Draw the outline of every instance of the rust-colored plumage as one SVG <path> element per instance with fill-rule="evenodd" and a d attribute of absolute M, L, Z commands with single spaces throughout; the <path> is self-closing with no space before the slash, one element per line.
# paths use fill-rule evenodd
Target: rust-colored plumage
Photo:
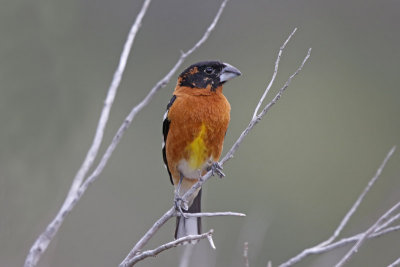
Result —
<path fill-rule="evenodd" d="M 230 105 L 222 92 L 223 84 L 228 80 L 239 75 L 239 71 L 228 64 L 214 61 L 196 63 L 187 69 L 179 76 L 173 98 L 168 106 L 166 116 L 163 123 L 164 143 L 163 152 L 164 160 L 172 182 L 177 190 L 181 176 L 182 182 L 177 195 L 182 196 L 210 167 L 213 163 L 218 161 L 222 151 L 224 138 L 227 130 L 230 118 Z M 180 217 L 177 221 L 176 238 L 191 234 L 199 234 L 200 230 L 200 218 L 187 218 Z M 189 200 L 187 212 L 200 212 L 200 195 L 199 191 Z"/>
<path fill-rule="evenodd" d="M 177 87 L 175 93 L 177 97 L 174 103 L 171 107 L 168 113 L 168 118 L 171 122 L 166 143 L 167 150 L 166 151 L 168 162 L 168 167 L 171 172 L 174 184 L 177 185 L 180 177 L 179 170 L 179 162 L 184 159 L 190 163 L 191 157 L 197 157 L 196 152 L 191 153 L 189 145 L 197 138 L 203 127 L 201 139 L 204 143 L 205 148 L 204 163 L 210 159 L 214 162 L 218 160 L 222 151 L 223 141 L 228 125 L 230 118 L 230 105 L 225 97 L 222 93 L 222 87 L 218 88 L 216 91 L 206 95 L 199 94 L 199 91 L 204 89 L 193 89 L 185 87 Z M 184 191 L 188 190 L 196 181 L 195 177 L 189 177 L 189 182 L 185 176 L 181 189 Z M 198 175 L 203 175 L 200 171 Z M 200 166 L 196 165 L 201 171 Z"/>

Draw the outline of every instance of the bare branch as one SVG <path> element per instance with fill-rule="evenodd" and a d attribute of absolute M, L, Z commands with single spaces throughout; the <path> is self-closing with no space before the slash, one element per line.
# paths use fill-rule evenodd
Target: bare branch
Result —
<path fill-rule="evenodd" d="M 350 237 L 344 238 L 340 240 L 325 246 L 315 246 L 311 248 L 309 248 L 305 250 L 300 254 L 297 256 L 302 256 L 297 258 L 295 257 L 288 261 L 283 264 L 279 265 L 279 267 L 286 266 L 291 266 L 299 262 L 306 257 L 310 255 L 312 255 L 321 254 L 332 250 L 349 244 L 354 243 L 360 240 L 364 233 L 361 233 Z M 369 236 L 368 239 L 376 238 L 389 233 L 395 232 L 400 230 L 400 225 L 392 227 L 391 227 L 381 231 L 377 231 Z"/>
<path fill-rule="evenodd" d="M 394 222 L 399 219 L 400 219 L 400 213 L 397 214 L 388 219 L 386 222 L 381 224 L 376 230 L 377 231 L 379 231 L 387 227 Z"/>
<path fill-rule="evenodd" d="M 136 244 L 131 251 L 126 257 L 123 261 L 120 266 L 124 266 L 123 264 L 130 261 L 147 243 L 153 236 L 165 223 L 167 221 L 174 216 L 178 215 L 175 210 L 175 207 L 172 207 L 157 221 L 154 224 L 146 233 Z M 194 217 L 221 216 L 245 216 L 245 214 L 229 212 L 219 212 L 215 213 L 195 213 L 191 214 L 185 213 L 189 217 Z"/>
<path fill-rule="evenodd" d="M 400 230 L 400 225 L 396 225 L 396 226 L 389 227 L 385 229 L 381 230 L 379 230 L 377 229 L 375 233 L 370 236 L 373 237 L 377 237 L 385 234 L 391 232 Z"/>
<path fill-rule="evenodd" d="M 400 264 L 400 256 L 398 259 L 386 267 L 392 267 L 399 266 Z"/>
<path fill-rule="evenodd" d="M 138 262 L 146 258 L 150 257 L 154 257 L 160 253 L 166 250 L 170 249 L 179 245 L 189 243 L 187 242 L 194 241 L 209 238 L 213 233 L 213 229 L 211 229 L 211 230 L 205 233 L 198 235 L 191 235 L 183 237 L 162 245 L 152 250 L 148 250 L 141 253 L 126 262 L 122 262 L 119 267 L 129 267 L 134 265 Z"/>
<path fill-rule="evenodd" d="M 123 262 L 127 262 L 137 254 L 152 237 L 161 227 L 167 221 L 171 218 L 175 216 L 180 216 L 178 215 L 180 214 L 175 211 L 175 207 L 173 207 L 165 213 L 148 231 L 137 243 L 131 251 L 124 260 Z M 188 217 L 202 217 L 223 216 L 237 216 L 241 217 L 246 216 L 245 214 L 232 212 L 211 212 L 209 213 L 186 213 L 184 214 Z"/>
<path fill-rule="evenodd" d="M 340 240 L 330 244 L 323 247 L 315 247 L 311 249 L 310 248 L 309 255 L 314 254 L 320 254 L 337 248 L 342 247 L 351 243 L 354 243 L 360 240 L 360 239 L 363 235 L 363 233 L 361 233 L 350 237 L 344 238 Z M 368 237 L 368 239 L 379 237 L 386 234 L 400 230 L 400 225 L 394 227 L 388 228 L 382 231 L 376 232 Z"/>
<path fill-rule="evenodd" d="M 234 212 L 203 212 L 199 213 L 184 213 L 185 217 L 207 217 L 224 216 L 232 216 L 245 217 L 246 215 L 246 214 Z M 175 212 L 174 216 L 181 216 L 180 212 Z"/>
<path fill-rule="evenodd" d="M 212 249 L 215 250 L 216 250 L 216 247 L 212 238 L 212 235 L 208 235 L 207 238 L 209 242 Z"/>
<path fill-rule="evenodd" d="M 293 257 L 287 261 L 278 266 L 281 267 L 286 267 L 291 266 L 299 262 L 309 255 L 322 253 L 340 246 L 346 245 L 346 244 L 360 240 L 362 234 L 357 235 L 352 237 L 346 238 L 332 244 L 331 244 L 337 237 L 341 232 L 361 203 L 367 193 L 375 182 L 379 177 L 383 170 L 386 164 L 393 154 L 396 148 L 394 145 L 388 153 L 379 167 L 376 173 L 369 182 L 366 187 L 353 205 L 349 211 L 342 220 L 338 227 L 335 231 L 334 234 L 325 241 L 315 246 L 306 249 L 297 255 Z M 367 238 L 379 236 L 386 233 L 382 229 L 391 223 L 377 225 L 379 226 L 373 230 Z M 394 227 L 394 228 L 387 232 L 399 230 Z M 388 221 L 392 222 L 395 220 L 388 219 Z"/>
<path fill-rule="evenodd" d="M 190 49 L 185 53 L 182 52 L 182 56 L 185 58 L 189 55 L 191 54 L 203 44 L 208 38 L 210 34 L 214 29 L 218 22 L 222 13 L 223 12 L 228 1 L 229 0 L 224 0 L 221 4 L 221 5 L 213 21 L 207 29 L 202 38 Z"/>
<path fill-rule="evenodd" d="M 275 64 L 274 72 L 272 77 L 267 87 L 259 101 L 259 102 L 256 107 L 253 116 L 253 120 L 257 116 L 259 108 L 260 108 L 273 83 L 277 74 L 279 66 L 281 56 L 285 47 L 297 30 L 297 28 L 295 28 L 289 36 L 284 43 L 280 48 Z"/>
<path fill-rule="evenodd" d="M 47 227 L 44 232 L 40 235 L 32 246 L 25 261 L 25 267 L 35 266 L 39 260 L 41 256 L 46 250 L 49 244 L 56 234 L 64 219 L 67 213 L 67 209 L 75 199 L 77 192 L 94 161 L 97 156 L 103 137 L 105 128 L 109 117 L 110 111 L 116 95 L 130 52 L 132 46 L 141 24 L 143 18 L 146 13 L 151 0 L 145 0 L 142 7 L 133 24 L 128 35 L 121 54 L 118 66 L 115 72 L 103 106 L 93 141 L 82 164 L 75 177 L 62 207 L 56 216 Z"/>
<path fill-rule="evenodd" d="M 331 242 L 337 238 L 350 219 L 351 217 L 355 212 L 363 200 L 365 196 L 378 178 L 379 178 L 386 164 L 393 154 L 395 152 L 396 146 L 393 146 L 386 156 L 381 164 L 377 170 L 375 176 L 370 180 L 368 184 L 358 198 L 351 208 L 342 220 L 338 227 L 330 238 L 316 246 L 324 246 L 331 243 Z"/>
<path fill-rule="evenodd" d="M 335 266 L 336 267 L 340 267 L 344 265 L 358 250 L 361 246 L 378 228 L 381 225 L 391 218 L 388 217 L 394 212 L 394 211 L 400 207 L 400 202 L 399 202 L 393 206 L 384 214 L 366 231 L 365 231 L 357 242 L 348 252 Z"/>
<path fill-rule="evenodd" d="M 249 267 L 248 251 L 248 242 L 244 242 L 243 256 L 245 265 L 243 266 L 248 267 Z"/>
<path fill-rule="evenodd" d="M 133 248 L 126 257 L 121 264 L 125 262 L 129 262 L 129 260 L 135 256 L 147 243 L 152 237 L 168 220 L 174 216 L 175 212 L 175 207 L 171 207 L 159 220 L 157 220 L 141 239 L 137 242 Z"/>
<path fill-rule="evenodd" d="M 311 52 L 312 49 L 310 47 L 309 49 L 306 56 L 303 60 L 303 61 L 299 67 L 289 78 L 284 85 L 279 91 L 278 93 L 265 107 L 260 114 L 258 114 L 256 118 L 255 123 L 259 123 L 258 122 L 268 111 L 280 98 L 283 93 L 287 88 L 290 84 L 292 80 L 302 69 L 310 56 Z"/>

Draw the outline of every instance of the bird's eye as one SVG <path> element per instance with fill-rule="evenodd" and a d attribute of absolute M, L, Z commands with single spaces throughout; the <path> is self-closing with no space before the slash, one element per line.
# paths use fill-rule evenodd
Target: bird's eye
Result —
<path fill-rule="evenodd" d="M 215 70 L 213 69 L 215 68 L 210 67 L 206 67 L 204 71 L 208 74 L 213 74 Z"/>

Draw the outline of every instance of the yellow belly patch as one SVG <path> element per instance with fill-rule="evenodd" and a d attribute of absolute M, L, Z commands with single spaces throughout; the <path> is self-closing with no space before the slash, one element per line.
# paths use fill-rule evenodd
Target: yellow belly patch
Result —
<path fill-rule="evenodd" d="M 204 139 L 206 135 L 206 126 L 202 123 L 200 131 L 197 137 L 188 145 L 187 145 L 186 149 L 189 153 L 189 157 L 188 164 L 189 162 L 189 167 L 193 169 L 198 169 L 205 163 L 207 156 L 207 149 L 205 145 Z"/>

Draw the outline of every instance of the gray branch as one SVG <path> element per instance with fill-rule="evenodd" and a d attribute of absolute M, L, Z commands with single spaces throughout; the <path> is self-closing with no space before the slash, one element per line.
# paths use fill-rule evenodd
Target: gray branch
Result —
<path fill-rule="evenodd" d="M 359 249 L 365 242 L 379 227 L 380 226 L 387 221 L 390 220 L 390 216 L 394 211 L 400 207 L 400 201 L 393 206 L 386 212 L 368 229 L 363 233 L 362 232 L 361 236 L 357 242 L 335 266 L 336 267 L 342 267 L 345 263 L 349 261 L 350 259 Z"/>
<path fill-rule="evenodd" d="M 178 239 L 173 242 L 167 244 L 177 244 L 175 245 L 169 245 L 165 244 L 156 249 L 156 250 L 160 252 L 155 253 L 154 252 L 155 250 L 150 250 L 140 253 L 130 254 L 126 258 L 120 265 L 120 267 L 133 266 L 137 262 L 142 260 L 150 256 L 154 256 L 158 254 L 158 253 L 167 249 L 174 247 L 178 244 L 180 244 L 190 240 L 198 240 L 206 238 L 211 238 L 206 236 L 211 236 L 213 229 L 208 232 L 201 235 L 197 235 L 189 236 Z M 245 214 L 232 212 L 210 212 L 208 213 L 185 213 L 185 216 L 190 217 L 202 217 L 223 216 L 237 216 L 241 217 L 246 216 Z M 151 232 L 151 238 L 159 228 L 169 219 L 174 216 L 181 215 L 176 212 L 172 214 L 168 212 L 162 217 L 162 221 L 159 220 L 154 226 L 154 231 Z M 212 247 L 214 248 L 213 242 L 210 241 Z M 145 254 L 145 256 L 141 255 Z M 164 248 L 161 250 L 159 249 Z"/>
<path fill-rule="evenodd" d="M 358 198 L 346 215 L 344 217 L 338 227 L 330 238 L 323 242 L 318 245 L 319 246 L 324 246 L 331 243 L 331 242 L 337 238 L 350 219 L 351 217 L 355 212 L 363 200 L 365 196 L 376 181 L 380 176 L 387 162 L 391 157 L 395 151 L 396 147 L 394 146 L 388 153 L 383 161 L 377 170 L 375 176 L 370 180 L 368 184 Z"/>
<path fill-rule="evenodd" d="M 387 226 L 395 220 L 391 218 L 398 219 L 398 215 L 388 218 L 389 214 L 380 220 L 383 216 L 378 220 L 379 224 L 375 227 L 357 235 L 332 243 L 336 239 L 343 229 L 347 224 L 350 218 L 358 208 L 365 196 L 375 182 L 379 177 L 387 163 L 395 151 L 396 147 L 394 145 L 388 153 L 379 167 L 376 173 L 369 182 L 355 202 L 351 208 L 344 217 L 338 227 L 335 231 L 333 235 L 326 240 L 313 247 L 305 249 L 300 253 L 287 261 L 278 266 L 281 267 L 286 267 L 291 266 L 299 262 L 309 255 L 315 254 L 319 254 L 353 242 L 361 242 L 357 247 L 357 248 L 367 239 L 377 237 L 383 234 L 399 230 L 398 226 L 384 229 L 383 228 Z M 390 209 L 390 211 L 394 211 L 394 207 L 398 205 L 399 203 Z M 355 252 L 353 250 L 352 254 Z"/>
<path fill-rule="evenodd" d="M 61 208 L 56 216 L 36 240 L 32 246 L 26 258 L 24 266 L 29 267 L 36 266 L 41 256 L 46 250 L 51 241 L 57 233 L 66 216 L 70 210 L 70 207 L 76 203 L 76 198 L 78 190 L 81 186 L 86 175 L 98 154 L 99 149 L 102 142 L 104 133 L 108 120 L 111 108 L 115 98 L 129 55 L 130 51 L 143 18 L 146 13 L 151 0 L 145 0 L 142 7 L 133 24 L 128 35 L 122 52 L 120 58 L 118 66 L 115 72 L 104 103 L 98 123 L 94 138 L 85 158 L 75 177 L 65 200 Z"/>
<path fill-rule="evenodd" d="M 132 266 L 138 262 L 146 258 L 150 257 L 154 257 L 160 253 L 164 251 L 186 243 L 192 241 L 194 241 L 209 238 L 211 237 L 213 233 L 213 229 L 211 229 L 211 230 L 205 233 L 198 235 L 191 235 L 183 237 L 162 245 L 152 250 L 148 250 L 141 253 L 136 256 L 135 256 L 123 265 L 122 264 L 119 266 Z"/>
<path fill-rule="evenodd" d="M 307 249 L 307 254 L 306 256 L 310 255 L 321 254 L 332 250 L 349 244 L 354 243 L 360 240 L 363 234 L 364 233 L 361 233 L 350 237 L 342 238 L 342 239 L 325 246 L 319 247 L 316 246 L 311 248 Z M 395 232 L 400 230 L 400 225 L 392 227 L 391 227 L 381 231 L 378 231 L 369 236 L 368 239 L 376 238 L 389 233 Z M 288 265 L 284 265 L 287 266 L 291 266 L 296 263 L 297 263 L 303 259 L 305 258 L 303 256 L 300 260 L 293 262 L 292 262 Z M 283 266 L 281 263 L 280 267 Z"/>
<path fill-rule="evenodd" d="M 400 256 L 398 259 L 386 267 L 392 267 L 399 266 L 400 264 Z"/>
<path fill-rule="evenodd" d="M 273 84 L 275 80 L 276 76 L 278 72 L 279 65 L 282 53 L 287 44 L 290 40 L 297 30 L 297 28 L 295 28 L 289 36 L 284 43 L 280 48 L 275 64 L 275 66 L 273 74 L 271 79 L 268 85 L 259 101 L 259 102 L 256 107 L 253 116 L 253 120 L 258 115 L 258 111 L 261 106 L 263 103 L 265 98 Z"/>
<path fill-rule="evenodd" d="M 400 213 L 399 213 L 395 215 L 390 218 L 384 223 L 381 224 L 376 230 L 376 231 L 380 231 L 380 230 L 384 229 L 397 220 L 399 220 L 400 218 Z"/>

